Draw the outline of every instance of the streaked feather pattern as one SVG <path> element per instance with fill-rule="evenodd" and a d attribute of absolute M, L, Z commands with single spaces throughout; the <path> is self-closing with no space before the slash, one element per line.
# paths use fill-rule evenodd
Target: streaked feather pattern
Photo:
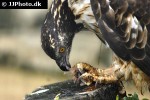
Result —
<path fill-rule="evenodd" d="M 150 45 L 149 47 L 150 41 L 150 20 L 150 9 L 150 0 L 143 0 L 145 1 L 137 0 L 90 0 L 93 13 L 94 13 L 95 18 L 100 30 L 101 36 L 115 53 L 119 58 L 115 60 L 117 63 L 115 64 L 120 66 L 119 68 L 121 73 L 118 75 L 123 75 L 125 80 L 132 79 L 134 80 L 136 86 L 141 92 L 142 94 L 145 89 L 145 88 L 149 89 L 150 87 Z M 86 27 L 90 30 L 91 29 L 95 30 L 94 29 L 91 25 L 90 20 L 85 20 L 86 18 L 79 18 L 76 20 L 84 20 L 86 24 L 87 24 L 91 27 Z M 84 12 L 84 10 L 82 10 L 84 15 L 81 15 L 81 12 L 79 16 L 84 16 L 89 17 Z M 128 63 L 129 64 L 123 67 L 124 63 Z M 85 0 L 83 1 L 87 3 L 89 0 Z M 81 0 L 77 0 L 79 4 L 79 2 Z M 81 4 L 84 4 L 82 0 Z M 142 84 L 146 84 L 143 87 Z M 75 14 L 78 15 L 77 11 Z M 91 20 L 93 21 L 92 17 Z M 90 13 L 91 15 L 91 10 Z"/>
<path fill-rule="evenodd" d="M 45 51 L 51 58 L 55 59 L 57 63 L 60 62 L 58 57 L 62 57 L 62 53 L 60 56 L 58 52 L 58 47 L 62 46 L 70 49 L 63 55 L 63 57 L 70 58 L 65 55 L 69 55 L 71 47 L 72 40 L 76 32 L 80 31 L 83 27 L 95 33 L 98 37 L 104 44 L 108 44 L 108 46 L 112 49 L 115 54 L 114 60 L 111 66 L 111 73 L 109 69 L 104 70 L 105 74 L 112 74 L 116 78 L 110 77 L 101 76 L 102 79 L 106 79 L 108 83 L 118 79 L 126 80 L 131 79 L 135 82 L 136 87 L 143 93 L 143 90 L 148 89 L 150 90 L 150 0 L 54 0 L 52 4 L 49 12 L 42 28 L 42 35 L 41 35 L 43 47 Z M 61 65 L 66 64 L 64 64 L 66 60 L 61 60 Z M 62 69 L 66 67 L 64 65 Z M 61 45 L 65 43 L 68 44 Z M 59 64 L 57 65 L 61 68 Z"/>
<path fill-rule="evenodd" d="M 150 63 L 146 61 L 148 60 L 149 62 L 150 56 L 147 55 L 148 50 L 150 50 L 148 47 L 147 49 L 147 44 L 149 44 L 149 41 L 146 40 L 149 38 L 150 30 L 147 26 L 150 24 L 149 19 L 150 21 L 150 14 L 149 10 L 150 0 L 145 0 L 141 2 L 141 0 L 95 0 L 91 0 L 91 3 L 93 12 L 98 12 L 102 12 L 102 14 L 100 18 L 96 18 L 99 26 L 103 35 L 105 40 L 107 41 L 109 45 L 118 56 L 125 60 L 129 60 L 131 60 L 144 72 L 149 76 L 150 76 Z M 116 47 L 114 47 L 114 42 L 112 41 L 116 41 L 116 45 L 118 44 L 122 45 L 122 49 L 123 49 L 127 52 L 123 52 Z M 99 3 L 96 4 L 101 6 L 101 8 L 99 9 L 95 9 L 95 4 L 93 4 L 94 1 Z M 113 12 L 112 16 L 114 16 L 115 17 L 111 17 L 107 14 L 111 12 L 112 14 Z M 143 11 L 144 9 L 144 11 L 141 16 L 141 14 L 139 14 L 139 11 Z M 128 59 L 124 56 L 124 57 L 121 56 L 127 54 L 125 55 L 128 56 Z M 114 37 L 109 37 L 107 36 L 111 35 Z M 112 25 L 116 27 L 114 27 L 110 26 Z M 111 32 L 108 30 L 112 30 Z M 96 17 L 96 14 L 94 13 L 95 15 Z M 108 16 L 109 18 L 109 19 L 107 18 Z M 126 53 L 125 54 L 121 54 L 124 53 Z M 113 11 L 111 10 L 114 9 Z M 118 53 L 121 52 L 122 52 L 122 53 Z M 106 3 L 107 1 L 107 5 Z M 115 22 L 115 26 L 114 24 Z"/>
<path fill-rule="evenodd" d="M 95 16 L 96 20 L 104 38 L 110 47 L 115 53 L 116 55 L 126 62 L 133 62 L 129 65 L 133 68 L 131 68 L 128 66 L 123 70 L 124 74 L 126 80 L 129 76 L 129 74 L 125 74 L 125 73 L 129 73 L 129 69 L 130 69 L 132 74 L 132 78 L 134 81 L 137 87 L 142 91 L 142 87 L 146 87 L 150 90 L 150 50 L 149 46 L 150 42 L 150 14 L 150 0 L 143 0 L 145 1 L 139 0 L 91 0 L 91 4 L 93 12 Z M 101 12 L 101 16 L 97 16 L 97 12 Z M 98 7 L 96 9 L 95 5 L 96 6 Z M 141 85 L 144 83 L 144 86 Z"/>

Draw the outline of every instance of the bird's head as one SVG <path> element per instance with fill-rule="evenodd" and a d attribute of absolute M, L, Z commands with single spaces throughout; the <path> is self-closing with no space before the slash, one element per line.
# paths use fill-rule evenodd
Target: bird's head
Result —
<path fill-rule="evenodd" d="M 69 56 L 71 48 L 73 38 L 76 32 L 80 31 L 83 27 L 83 25 L 81 24 L 77 24 L 75 21 L 75 17 L 72 12 L 68 6 L 68 0 L 54 0 L 52 4 L 51 5 L 49 12 L 48 12 L 44 23 L 41 30 L 41 37 L 42 47 L 46 54 L 50 57 L 55 60 L 57 64 L 60 68 L 63 71 L 67 71 L 70 69 Z"/>

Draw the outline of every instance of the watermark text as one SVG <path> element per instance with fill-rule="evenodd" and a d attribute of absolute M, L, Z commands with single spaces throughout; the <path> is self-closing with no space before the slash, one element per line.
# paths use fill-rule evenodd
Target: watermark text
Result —
<path fill-rule="evenodd" d="M 47 9 L 48 4 L 47 0 L 19 0 L 21 1 L 17 0 L 10 0 L 8 1 L 0 1 L 1 5 L 0 8 L 3 9 Z"/>

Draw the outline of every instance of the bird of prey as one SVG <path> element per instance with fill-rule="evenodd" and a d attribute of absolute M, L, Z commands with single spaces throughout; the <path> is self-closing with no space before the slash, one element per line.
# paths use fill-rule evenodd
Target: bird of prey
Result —
<path fill-rule="evenodd" d="M 99 70 L 95 69 L 89 65 L 84 63 L 79 63 L 75 65 L 78 71 L 78 73 L 82 74 L 80 78 L 82 80 L 86 79 L 90 76 L 93 80 L 99 80 L 99 82 L 108 83 L 114 82 L 118 80 L 127 80 L 132 79 L 138 89 L 142 92 L 146 89 L 150 92 L 150 0 L 53 0 L 48 13 L 47 14 L 43 25 L 41 31 L 41 37 L 42 47 L 46 54 L 56 61 L 57 65 L 59 66 L 62 71 L 69 71 L 70 69 L 69 56 L 73 39 L 75 34 L 81 30 L 86 29 L 95 33 L 102 42 L 106 45 L 111 48 L 114 53 L 114 59 L 112 65 L 111 63 L 111 68 L 104 70 Z M 99 73 L 97 78 L 93 79 L 93 74 L 91 74 L 95 71 Z"/>

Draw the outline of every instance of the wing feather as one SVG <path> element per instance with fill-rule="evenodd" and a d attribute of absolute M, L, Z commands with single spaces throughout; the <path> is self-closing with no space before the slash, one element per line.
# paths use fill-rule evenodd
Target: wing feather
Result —
<path fill-rule="evenodd" d="M 130 60 L 134 63 L 145 73 L 149 76 L 150 76 L 150 0 L 91 0 L 91 6 L 97 22 L 101 31 L 103 36 L 110 47 L 119 57 L 125 60 Z"/>

